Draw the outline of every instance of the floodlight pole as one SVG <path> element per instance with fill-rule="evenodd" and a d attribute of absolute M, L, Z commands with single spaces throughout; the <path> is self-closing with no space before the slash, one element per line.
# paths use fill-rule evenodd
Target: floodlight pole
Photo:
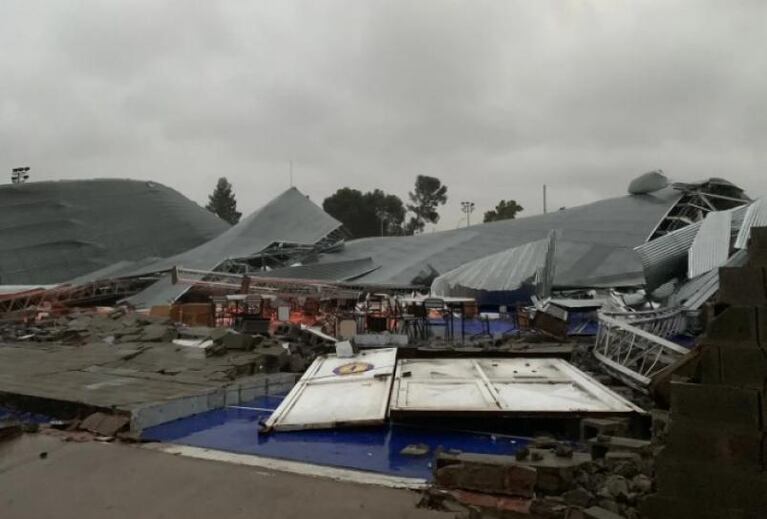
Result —
<path fill-rule="evenodd" d="M 11 178 L 12 184 L 22 184 L 26 182 L 29 178 L 29 173 L 30 167 L 26 166 L 24 167 L 17 167 L 12 169 L 12 174 Z"/>
<path fill-rule="evenodd" d="M 467 223 L 467 227 L 470 226 L 470 217 L 471 213 L 475 210 L 475 203 L 473 202 L 467 201 L 463 201 L 462 203 L 461 201 L 462 210 L 466 215 Z"/>

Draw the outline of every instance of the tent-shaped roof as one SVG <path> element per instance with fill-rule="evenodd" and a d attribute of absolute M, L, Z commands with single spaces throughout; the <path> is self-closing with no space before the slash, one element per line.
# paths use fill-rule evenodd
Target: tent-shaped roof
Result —
<path fill-rule="evenodd" d="M 341 223 L 330 216 L 295 188 L 291 188 L 259 209 L 219 236 L 197 247 L 177 255 L 156 262 L 130 273 L 134 275 L 165 271 L 177 266 L 193 269 L 213 270 L 227 260 L 247 258 L 257 254 L 276 242 L 304 245 L 314 245 L 341 227 Z M 172 285 L 169 279 L 165 278 L 128 300 L 134 305 L 143 307 L 172 302 L 189 288 L 182 285 Z"/>

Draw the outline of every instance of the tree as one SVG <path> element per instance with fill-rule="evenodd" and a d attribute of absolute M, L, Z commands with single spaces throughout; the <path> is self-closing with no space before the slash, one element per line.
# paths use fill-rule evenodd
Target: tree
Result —
<path fill-rule="evenodd" d="M 207 209 L 226 221 L 233 225 L 239 222 L 242 215 L 236 210 L 237 206 L 236 199 L 232 189 L 232 185 L 224 176 L 218 179 L 216 187 L 211 195 L 209 195 L 209 202 L 206 207 Z"/>
<path fill-rule="evenodd" d="M 405 228 L 406 234 L 413 234 L 416 232 L 422 232 L 427 223 L 438 223 L 440 216 L 437 211 L 437 206 L 446 204 L 447 198 L 447 187 L 443 185 L 440 180 L 434 177 L 419 175 L 416 179 L 414 191 L 409 193 L 409 198 L 411 203 L 407 205 L 408 210 L 413 213 Z"/>
<path fill-rule="evenodd" d="M 523 211 L 523 207 L 514 200 L 501 200 L 496 206 L 494 210 L 485 212 L 484 217 L 484 223 L 509 219 L 514 219 L 519 212 Z"/>
<path fill-rule="evenodd" d="M 397 235 L 402 234 L 402 226 L 406 212 L 402 200 L 395 195 L 387 194 L 381 190 L 377 189 L 371 192 L 363 193 L 358 190 L 346 187 L 338 190 L 332 195 L 323 201 L 323 210 L 344 224 L 346 228 L 355 238 L 359 238 L 384 235 Z"/>

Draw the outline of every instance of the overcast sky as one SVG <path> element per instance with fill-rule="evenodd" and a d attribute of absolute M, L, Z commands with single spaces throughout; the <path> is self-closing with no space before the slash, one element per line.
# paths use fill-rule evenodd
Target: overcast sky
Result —
<path fill-rule="evenodd" d="M 5 172 L 18 165 L 31 165 L 34 180 L 112 177 L 155 179 L 204 204 L 219 175 L 233 182 L 242 211 L 250 212 L 289 186 L 288 163 L 294 161 L 295 184 L 318 203 L 338 187 L 377 188 L 405 197 L 417 174 L 437 175 L 449 186 L 449 200 L 439 228 L 453 228 L 459 223 L 461 199 L 477 203 L 476 221 L 501 198 L 515 198 L 525 207 L 524 216 L 541 212 L 541 184 L 549 184 L 550 207 L 569 206 L 624 193 L 631 177 L 660 167 L 675 181 L 722 175 L 756 195 L 767 191 L 767 1 L 638 1 L 326 0 L 121 0 L 67 1 L 3 0 L 0 10 L 0 166 Z"/>

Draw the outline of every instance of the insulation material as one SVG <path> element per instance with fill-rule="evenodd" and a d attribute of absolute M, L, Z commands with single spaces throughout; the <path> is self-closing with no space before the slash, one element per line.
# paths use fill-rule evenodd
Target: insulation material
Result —
<path fill-rule="evenodd" d="M 688 278 L 693 278 L 726 264 L 729 257 L 731 236 L 731 213 L 726 211 L 709 213 L 703 221 L 688 253 Z"/>
<path fill-rule="evenodd" d="M 386 417 L 397 353 L 396 347 L 362 352 L 351 358 L 341 358 L 331 355 L 317 358 L 279 406 L 266 422 L 266 429 L 280 431 L 310 429 L 323 429 L 348 426 L 374 425 L 383 423 Z"/>
<path fill-rule="evenodd" d="M 525 358 L 483 359 L 462 358 L 458 359 L 402 359 L 398 361 L 389 414 L 402 416 L 419 413 L 500 413 L 526 415 L 543 415 L 619 413 L 641 412 L 639 408 L 562 359 Z"/>

